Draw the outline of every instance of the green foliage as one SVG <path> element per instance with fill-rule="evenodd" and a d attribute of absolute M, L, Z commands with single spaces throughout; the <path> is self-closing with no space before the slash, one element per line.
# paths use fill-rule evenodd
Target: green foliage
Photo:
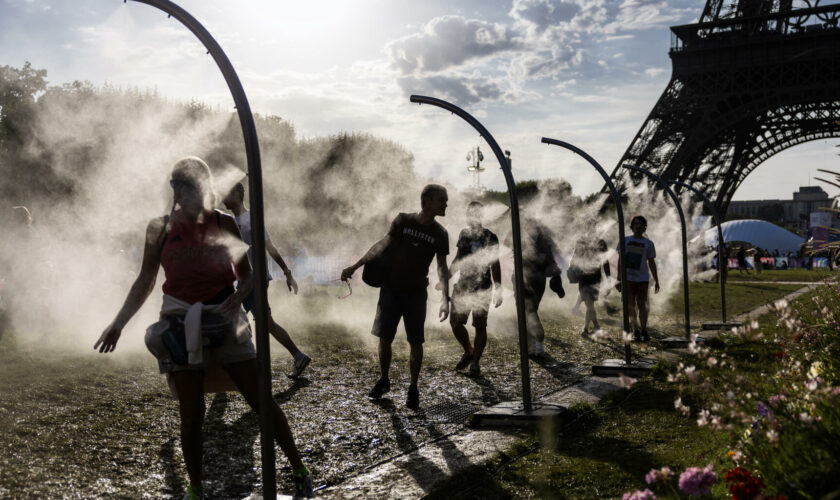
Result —
<path fill-rule="evenodd" d="M 821 286 L 790 304 L 785 301 L 776 302 L 772 313 L 734 332 L 727 332 L 717 341 L 689 348 L 695 357 L 684 362 L 670 378 L 680 383 L 681 393 L 698 415 L 698 423 L 722 430 L 730 436 L 732 449 L 730 456 L 736 464 L 756 472 L 772 494 L 782 494 L 790 498 L 819 498 L 836 493 L 836 479 L 840 473 L 840 327 L 835 313 L 840 307 L 840 297 L 833 286 Z"/>
<path fill-rule="evenodd" d="M 241 170 L 244 178 L 247 162 L 238 114 L 211 108 L 199 101 L 169 102 L 153 92 L 107 86 L 98 88 L 85 81 L 48 86 L 46 70 L 34 69 L 28 62 L 23 68 L 0 67 L 0 196 L 11 203 L 30 206 L 41 218 L 50 219 L 53 211 L 67 210 L 90 196 L 86 186 L 113 174 L 112 163 L 143 150 L 144 144 L 129 131 L 142 130 L 149 148 L 165 138 L 172 151 L 161 156 L 199 155 L 206 160 L 215 173 L 226 173 L 228 183 L 238 179 L 232 168 Z M 419 193 L 423 184 L 413 170 L 413 156 L 398 144 L 369 135 L 348 133 L 300 141 L 292 125 L 278 116 L 254 115 L 259 137 L 267 227 L 269 231 L 314 253 L 328 253 L 336 250 L 336 242 L 359 241 L 358 234 L 372 235 L 366 245 L 386 232 L 389 222 L 397 212 L 419 209 Z"/>

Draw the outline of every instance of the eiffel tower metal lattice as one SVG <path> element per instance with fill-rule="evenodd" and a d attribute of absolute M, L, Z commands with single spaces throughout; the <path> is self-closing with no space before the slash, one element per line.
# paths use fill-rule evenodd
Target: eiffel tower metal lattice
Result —
<path fill-rule="evenodd" d="M 725 214 L 733 194 L 744 179 L 764 161 L 787 148 L 812 140 L 840 136 L 840 3 L 815 0 L 707 0 L 699 23 L 672 27 L 672 76 L 668 85 L 622 158 L 612 177 L 618 177 L 621 164 L 628 163 L 649 169 L 664 178 L 686 182 L 699 188 L 713 201 L 720 212 Z M 641 181 L 640 175 L 633 175 L 633 182 Z"/>

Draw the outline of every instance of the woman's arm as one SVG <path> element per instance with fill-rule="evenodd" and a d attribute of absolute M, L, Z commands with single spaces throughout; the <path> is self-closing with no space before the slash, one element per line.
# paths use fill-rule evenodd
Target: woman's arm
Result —
<path fill-rule="evenodd" d="M 94 345 L 94 349 L 98 348 L 100 353 L 107 353 L 113 351 L 121 335 L 122 330 L 143 304 L 154 288 L 160 263 L 160 255 L 165 234 L 165 217 L 151 220 L 147 227 L 142 264 L 139 274 L 132 286 L 120 310 L 111 324 L 107 327 Z"/>
<path fill-rule="evenodd" d="M 239 285 L 235 293 L 226 299 L 221 305 L 221 313 L 234 316 L 239 312 L 242 302 L 252 290 L 253 286 L 253 275 L 251 266 L 247 256 L 247 252 L 242 252 L 234 262 L 239 278 Z M 220 214 L 219 224 L 221 230 L 237 240 L 239 244 L 243 245 L 239 229 L 233 217 L 226 214 Z"/>

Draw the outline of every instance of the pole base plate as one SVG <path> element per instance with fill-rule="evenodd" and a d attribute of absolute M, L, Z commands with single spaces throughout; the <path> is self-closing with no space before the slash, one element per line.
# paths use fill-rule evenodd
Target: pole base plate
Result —
<path fill-rule="evenodd" d="M 742 322 L 733 321 L 728 322 L 717 322 L 703 323 L 701 329 L 705 331 L 716 330 L 728 330 L 732 328 L 736 328 L 742 326 Z"/>
<path fill-rule="evenodd" d="M 605 377 L 622 375 L 633 376 L 643 376 L 649 373 L 655 364 L 655 360 L 648 358 L 642 358 L 636 360 L 630 364 L 626 364 L 624 360 L 620 359 L 606 359 L 599 365 L 592 365 L 592 375 L 599 376 Z"/>
<path fill-rule="evenodd" d="M 660 342 L 664 347 L 669 348 L 686 348 L 690 344 L 691 340 L 680 336 L 672 336 L 660 340 Z M 698 334 L 695 338 L 695 342 L 698 344 L 703 344 L 706 339 Z"/>
<path fill-rule="evenodd" d="M 472 415 L 470 419 L 470 425 L 474 427 L 506 426 L 523 427 L 537 425 L 542 422 L 556 419 L 566 408 L 562 405 L 540 402 L 531 402 L 530 409 L 526 409 L 523 402 L 509 401 L 485 408 Z"/>

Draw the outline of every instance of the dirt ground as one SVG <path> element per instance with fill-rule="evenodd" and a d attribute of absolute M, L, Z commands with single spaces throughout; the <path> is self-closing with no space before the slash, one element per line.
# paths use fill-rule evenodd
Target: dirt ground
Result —
<path fill-rule="evenodd" d="M 107 356 L 51 343 L 49 334 L 7 330 L 0 342 L 0 497 L 90 498 L 95 497 L 149 498 L 178 497 L 183 494 L 186 476 L 180 451 L 177 408 L 150 354 L 140 351 Z M 314 359 L 309 371 L 297 381 L 286 377 L 291 357 L 272 340 L 274 396 L 286 412 L 305 461 L 314 474 L 316 485 L 332 485 L 434 439 L 441 439 L 462 427 L 471 413 L 481 407 L 520 397 L 519 359 L 512 300 L 491 314 L 490 339 L 479 378 L 471 378 L 452 369 L 462 353 L 447 324 L 436 322 L 436 300 L 430 301 L 423 370 L 421 377 L 421 408 L 415 412 L 404 405 L 408 379 L 408 347 L 401 329 L 394 344 L 392 392 L 376 403 L 365 396 L 377 377 L 377 357 L 368 331 L 375 307 L 371 291 L 360 291 L 342 303 L 363 319 L 348 327 L 333 316 L 316 314 L 325 301 L 335 301 L 334 290 L 291 300 L 285 310 L 280 296 L 271 299 L 278 321 L 286 325 L 301 348 Z M 210 498 L 244 497 L 260 488 L 258 418 L 237 394 L 208 394 L 205 434 L 205 487 Z M 534 397 L 553 393 L 589 373 L 591 364 L 609 357 L 622 357 L 623 347 L 615 338 L 597 343 L 580 338 L 581 317 L 559 311 L 557 297 L 547 297 L 543 316 L 549 360 L 530 364 Z M 679 317 L 655 316 L 651 324 L 658 326 L 655 338 L 680 333 Z M 278 491 L 291 491 L 289 467 L 278 447 Z M 617 330 L 620 316 L 604 316 L 603 325 Z M 290 317 L 291 308 L 312 312 L 303 319 Z M 637 346 L 636 355 L 646 355 L 656 346 Z M 21 338 L 42 335 L 38 342 L 23 342 Z M 96 338 L 79 340 L 87 348 Z"/>

